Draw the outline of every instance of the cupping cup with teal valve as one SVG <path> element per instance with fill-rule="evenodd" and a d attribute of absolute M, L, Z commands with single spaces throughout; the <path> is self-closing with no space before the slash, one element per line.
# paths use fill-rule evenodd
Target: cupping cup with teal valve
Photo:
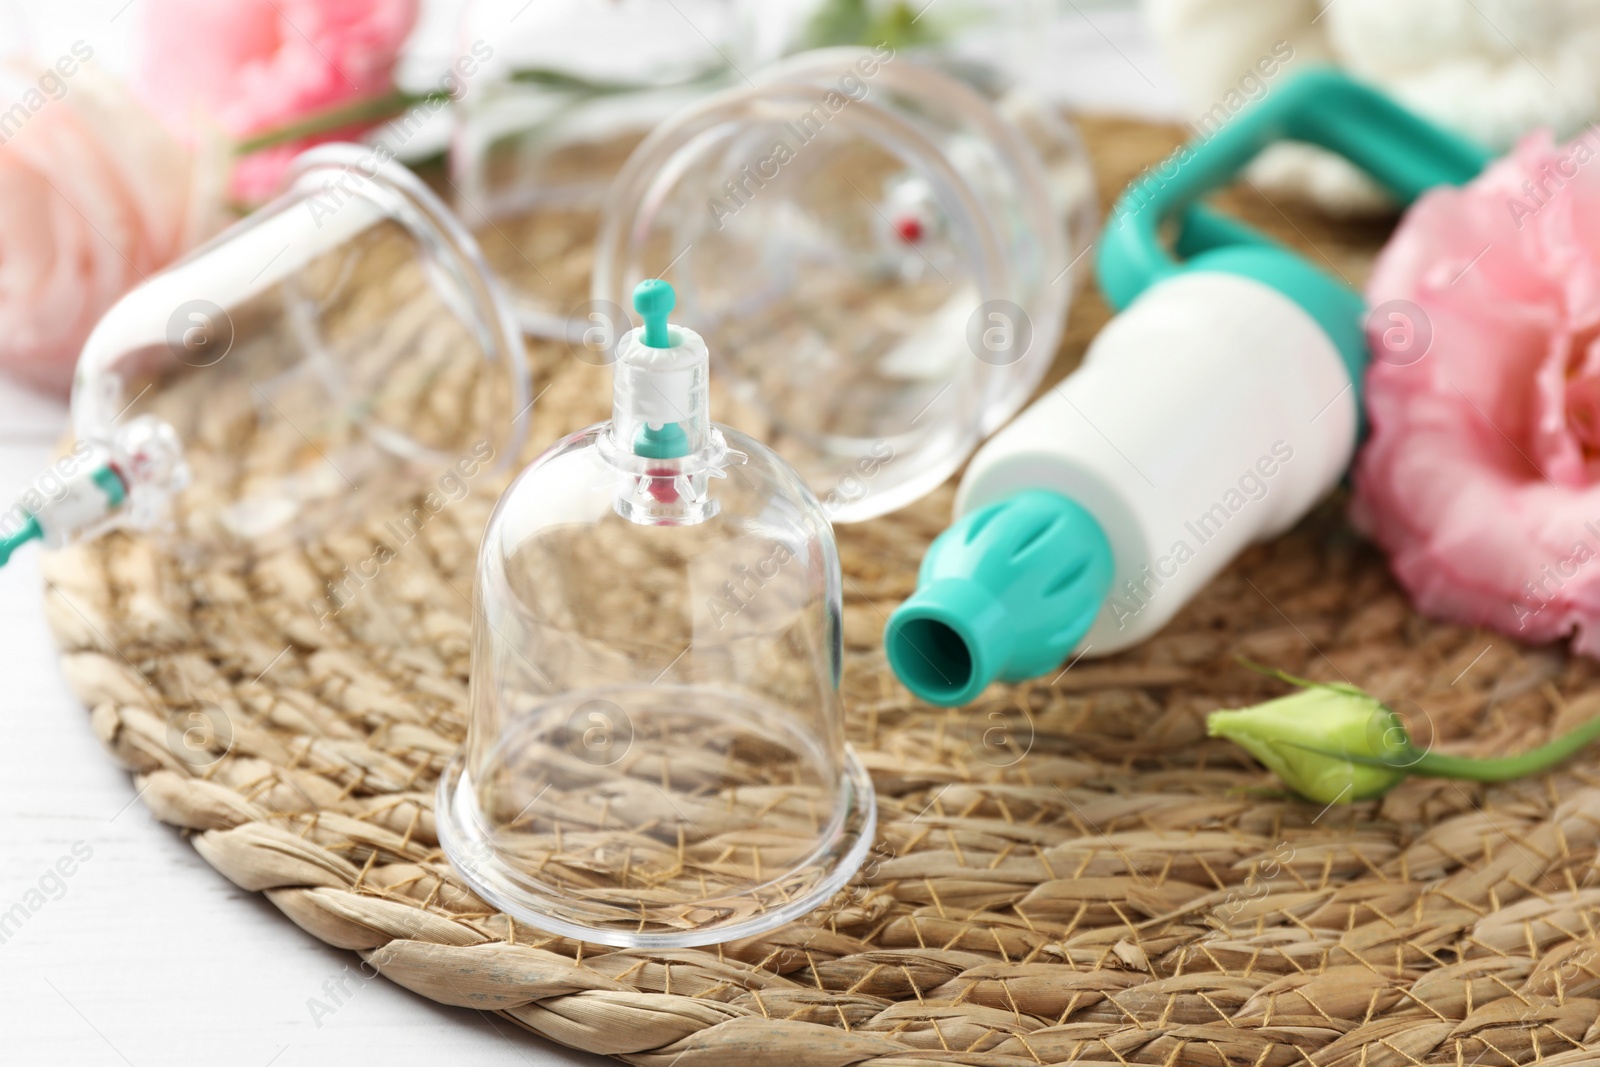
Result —
<path fill-rule="evenodd" d="M 0 521 L 0 564 L 30 539 L 56 548 L 116 528 L 150 532 L 184 554 L 249 546 L 257 550 L 365 518 L 410 515 L 409 499 L 439 489 L 441 479 L 469 479 L 512 461 L 521 443 L 532 393 L 520 332 L 472 238 L 416 175 L 360 146 L 329 144 L 301 155 L 277 198 L 184 258 L 149 277 L 108 311 L 87 340 L 76 369 L 71 404 L 75 445 L 47 468 Z"/>
<path fill-rule="evenodd" d="M 853 875 L 872 840 L 875 810 L 871 782 L 845 742 L 840 694 L 842 576 L 825 509 L 788 464 L 755 440 L 709 421 L 709 349 L 697 332 L 665 322 L 675 297 L 667 283 L 648 279 L 633 298 L 645 325 L 623 336 L 614 363 L 614 418 L 554 444 L 512 484 L 491 517 L 479 553 L 467 739 L 463 752 L 442 777 L 436 806 L 440 842 L 453 865 L 484 899 L 535 927 L 593 943 L 658 949 L 726 941 L 767 931 L 816 909 Z"/>
<path fill-rule="evenodd" d="M 1102 290 L 1121 312 L 1092 343 L 1081 367 L 982 447 L 967 469 L 956 501 L 959 520 L 933 543 L 920 571 L 918 590 L 891 617 L 884 636 L 891 665 L 910 690 L 937 705 L 967 704 L 993 680 L 1018 681 L 1058 668 L 1068 656 L 1112 654 L 1150 637 L 1247 545 L 1281 534 L 1340 481 L 1359 439 L 1361 378 L 1368 358 L 1362 297 L 1348 284 L 1268 238 L 1199 204 L 1202 195 L 1226 184 L 1264 147 L 1279 140 L 1307 141 L 1335 150 L 1362 167 L 1405 203 L 1435 184 L 1467 182 L 1491 157 L 1337 72 L 1316 70 L 1285 86 L 1206 140 L 1184 147 L 1125 191 L 1102 238 L 1097 264 Z M 1174 257 L 1158 236 L 1168 220 L 1178 223 Z"/>

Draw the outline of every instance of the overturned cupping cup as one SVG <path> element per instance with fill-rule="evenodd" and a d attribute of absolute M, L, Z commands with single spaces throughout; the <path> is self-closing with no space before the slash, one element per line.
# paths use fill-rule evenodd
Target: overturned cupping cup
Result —
<path fill-rule="evenodd" d="M 982 439 L 1023 405 L 1052 362 L 1071 298 L 1073 257 L 1092 229 L 1092 179 L 1071 127 L 1018 94 L 995 101 L 939 69 L 881 47 L 832 49 L 802 54 L 768 68 L 751 83 L 706 97 L 664 122 L 637 148 L 611 186 L 601 218 L 592 290 L 596 303 L 618 308 L 641 277 L 668 276 L 717 355 L 718 410 L 784 455 L 820 497 L 834 522 L 868 519 L 920 498 L 951 475 Z"/>

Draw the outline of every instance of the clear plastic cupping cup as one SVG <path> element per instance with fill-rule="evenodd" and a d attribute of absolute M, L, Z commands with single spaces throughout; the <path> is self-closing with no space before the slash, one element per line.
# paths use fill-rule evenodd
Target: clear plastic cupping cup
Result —
<path fill-rule="evenodd" d="M 301 155 L 278 198 L 129 293 L 106 314 L 86 343 L 76 373 L 71 403 L 76 445 L 12 510 L 5 551 L 32 537 L 56 547 L 116 527 L 162 532 L 175 549 L 188 552 L 256 548 L 309 537 L 425 490 L 451 469 L 491 470 L 514 460 L 526 426 L 530 387 L 520 331 L 470 236 L 419 179 L 376 149 L 329 144 Z"/>
<path fill-rule="evenodd" d="M 685 108 L 653 131 L 634 151 L 611 186 L 601 216 L 586 326 L 624 316 L 625 296 L 640 279 L 662 274 L 678 287 L 685 316 L 699 325 L 714 353 L 717 413 L 782 453 L 816 492 L 834 521 L 855 521 L 887 513 L 925 494 L 955 472 L 978 442 L 1021 408 L 1052 363 L 1096 213 L 1089 163 L 1071 126 L 1024 92 L 985 82 L 981 71 L 926 53 L 901 55 L 882 46 L 803 52 Z"/>
<path fill-rule="evenodd" d="M 832 530 L 820 503 L 785 462 L 763 444 L 708 419 L 708 349 L 698 333 L 666 322 L 672 288 L 649 280 L 636 295 L 647 324 L 622 338 L 615 363 L 614 418 L 555 444 L 514 482 L 492 515 L 479 552 L 468 736 L 463 752 L 442 778 L 436 807 L 441 845 L 458 872 L 485 900 L 538 929 L 611 946 L 668 947 L 722 942 L 772 929 L 817 909 L 850 879 L 871 843 L 875 810 L 871 783 L 844 740 L 841 699 L 841 573 Z"/>

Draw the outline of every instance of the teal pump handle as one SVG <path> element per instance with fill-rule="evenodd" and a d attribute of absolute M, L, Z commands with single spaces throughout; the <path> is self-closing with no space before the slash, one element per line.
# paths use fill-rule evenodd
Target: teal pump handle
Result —
<path fill-rule="evenodd" d="M 1332 68 L 1308 71 L 1233 118 L 1208 138 L 1186 144 L 1131 185 L 1120 197 L 1102 237 L 1096 265 L 1101 288 L 1112 305 L 1121 310 L 1153 284 L 1182 270 L 1203 268 L 1248 276 L 1284 292 L 1314 316 L 1340 350 L 1358 388 L 1368 355 L 1361 327 L 1365 304 L 1351 288 L 1260 232 L 1197 203 L 1206 194 L 1233 182 L 1241 170 L 1267 147 L 1283 139 L 1307 142 L 1332 150 L 1361 168 L 1405 205 L 1436 185 L 1466 183 L 1494 158 L 1491 152 L 1410 112 L 1381 93 Z M 1171 219 L 1181 223 L 1173 254 L 1161 241 L 1162 226 Z"/>
<path fill-rule="evenodd" d="M 1330 67 L 1307 72 L 1239 114 L 1208 139 L 1188 143 L 1132 184 L 1119 200 L 1097 256 L 1101 284 L 1111 302 L 1120 309 L 1151 284 L 1181 267 L 1160 241 L 1159 228 L 1209 192 L 1234 182 L 1241 170 L 1271 144 L 1285 140 L 1306 141 L 1334 151 L 1364 170 L 1405 205 L 1433 186 L 1469 182 L 1494 156 L 1487 150 L 1412 113 L 1381 93 Z M 1208 220 L 1208 243 L 1276 245 L 1239 223 L 1228 223 L 1232 234 Z M 1201 207 L 1190 213 L 1193 219 L 1218 218 Z"/>

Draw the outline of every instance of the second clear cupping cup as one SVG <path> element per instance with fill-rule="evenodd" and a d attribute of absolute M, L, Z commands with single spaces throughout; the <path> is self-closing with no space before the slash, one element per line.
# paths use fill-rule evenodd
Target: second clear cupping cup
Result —
<path fill-rule="evenodd" d="M 881 46 L 805 52 L 680 113 L 645 139 L 614 182 L 601 220 L 592 291 L 596 299 L 618 301 L 638 279 L 668 270 L 683 290 L 685 313 L 701 324 L 718 357 L 726 416 L 785 455 L 822 499 L 837 522 L 883 515 L 926 494 L 954 472 L 979 442 L 1020 408 L 1053 361 L 1072 291 L 1069 268 L 1084 233 L 1092 182 L 1070 127 L 1019 93 L 990 98 L 943 70 Z"/>
<path fill-rule="evenodd" d="M 170 548 L 187 555 L 269 550 L 383 514 L 414 515 L 416 502 L 439 498 L 441 479 L 460 480 L 514 461 L 526 427 L 531 387 L 519 330 L 470 236 L 416 176 L 371 148 L 329 144 L 300 156 L 278 198 L 125 295 L 102 319 L 84 345 L 72 391 L 72 422 L 78 445 L 49 468 L 6 516 L 4 553 L 34 537 L 55 548 L 116 527 L 153 532 Z"/>

